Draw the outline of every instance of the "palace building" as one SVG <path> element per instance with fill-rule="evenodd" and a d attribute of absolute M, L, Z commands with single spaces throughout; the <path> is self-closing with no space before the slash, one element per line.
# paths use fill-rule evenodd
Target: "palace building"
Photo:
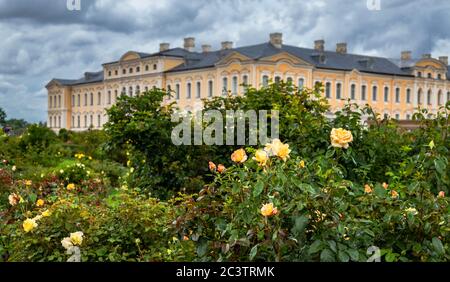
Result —
<path fill-rule="evenodd" d="M 408 120 L 419 106 L 427 108 L 432 115 L 450 99 L 450 68 L 447 55 L 436 59 L 429 54 L 422 55 L 420 59 L 413 59 L 411 51 L 402 51 L 399 59 L 392 59 L 347 53 L 347 43 L 338 43 L 333 51 L 326 49 L 324 40 L 316 40 L 312 49 L 283 44 L 282 33 L 271 33 L 268 42 L 252 46 L 234 47 L 231 41 L 222 42 L 220 50 L 212 50 L 211 45 L 202 45 L 201 50 L 196 50 L 194 37 L 185 38 L 183 48 L 170 48 L 169 43 L 161 43 L 159 51 L 155 53 L 127 52 L 117 61 L 104 63 L 100 72 L 86 72 L 81 79 L 52 79 L 46 86 L 48 93 L 48 116 L 47 125 L 55 131 L 63 128 L 75 131 L 83 131 L 89 128 L 100 129 L 107 120 L 106 110 L 114 104 L 119 95 L 136 95 L 153 87 L 173 90 L 173 99 L 182 110 L 194 111 L 202 108 L 202 100 L 227 93 L 234 95 L 242 95 L 245 85 L 251 85 L 258 88 L 267 85 L 271 81 L 290 81 L 300 87 L 313 87 L 315 83 L 321 82 L 324 86 L 324 94 L 331 106 L 331 112 L 338 110 L 350 99 L 360 105 L 370 104 L 378 113 L 398 119 Z"/>

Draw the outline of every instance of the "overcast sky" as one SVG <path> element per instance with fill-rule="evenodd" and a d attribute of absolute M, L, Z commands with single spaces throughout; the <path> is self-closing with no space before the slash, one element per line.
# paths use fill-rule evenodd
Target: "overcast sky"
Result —
<path fill-rule="evenodd" d="M 402 50 L 412 50 L 414 58 L 430 52 L 435 57 L 442 55 L 450 55 L 450 0 L 380 0 L 380 10 L 372 9 L 378 5 L 368 5 L 366 0 L 280 0 L 276 1 L 254 0 L 163 0 L 154 1 L 132 0 L 81 0 L 81 11 L 68 11 L 66 0 L 0 0 L 0 107 L 5 109 L 9 118 L 22 118 L 34 122 L 46 120 L 47 102 L 45 85 L 54 77 L 73 79 L 81 77 L 84 72 L 101 70 L 101 64 L 118 59 L 125 51 L 132 50 L 151 53 L 157 51 L 160 42 L 169 42 L 173 48 L 182 46 L 184 37 L 195 36 L 197 48 L 207 43 L 218 49 L 221 41 L 231 40 L 237 46 L 266 42 L 270 32 L 282 31 L 284 43 L 304 47 L 312 47 L 315 39 L 325 39 L 325 49 L 334 49 L 337 42 L 348 42 L 348 52 L 397 58 Z"/>

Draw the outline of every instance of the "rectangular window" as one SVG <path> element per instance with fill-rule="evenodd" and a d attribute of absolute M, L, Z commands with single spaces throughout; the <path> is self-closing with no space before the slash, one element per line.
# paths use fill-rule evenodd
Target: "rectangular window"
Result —
<path fill-rule="evenodd" d="M 108 94 L 107 100 L 108 98 L 107 103 L 110 104 L 111 104 L 111 97 L 112 99 L 111 95 L 111 91 L 109 89 Z"/>
<path fill-rule="evenodd" d="M 390 88 L 386 87 L 384 89 L 384 102 L 388 102 L 389 100 L 389 89 Z"/>
<path fill-rule="evenodd" d="M 72 95 L 72 99 L 71 103 L 72 101 L 71 105 L 74 106 L 75 106 L 75 95 Z"/>
<path fill-rule="evenodd" d="M 208 83 L 208 97 L 212 97 L 213 95 L 213 82 L 211 79 Z"/>
<path fill-rule="evenodd" d="M 366 99 L 366 92 L 367 88 L 366 85 L 362 85 L 361 88 L 361 100 L 365 101 Z"/>
<path fill-rule="evenodd" d="M 304 85 L 304 79 L 302 78 L 301 77 L 298 81 L 298 87 L 301 91 L 303 89 Z"/>
<path fill-rule="evenodd" d="M 372 89 L 372 101 L 377 101 L 377 86 L 373 86 Z"/>
<path fill-rule="evenodd" d="M 97 94 L 98 98 L 98 100 L 97 105 L 101 105 L 101 92 L 98 92 L 98 96 Z"/>
<path fill-rule="evenodd" d="M 101 127 L 101 117 L 99 114 L 97 117 L 98 123 L 98 127 Z"/>
<path fill-rule="evenodd" d="M 237 76 L 234 76 L 232 79 L 232 93 L 233 95 L 237 95 L 238 89 L 238 80 Z"/>
<path fill-rule="evenodd" d="M 325 94 L 326 98 L 331 98 L 331 84 L 332 83 L 328 82 L 326 84 L 325 90 Z"/>
<path fill-rule="evenodd" d="M 176 93 L 176 99 L 179 100 L 180 98 L 180 84 L 176 84 L 176 88 L 175 93 L 176 91 L 175 95 Z"/>
<path fill-rule="evenodd" d="M 396 103 L 400 103 L 400 88 L 396 88 L 396 90 L 395 99 Z"/>
<path fill-rule="evenodd" d="M 90 115 L 90 127 L 93 127 L 93 115 Z"/>
<path fill-rule="evenodd" d="M 198 82 L 196 84 L 196 98 L 200 98 L 201 96 L 201 84 L 202 83 Z"/>
<path fill-rule="evenodd" d="M 52 103 L 53 99 L 50 95 L 49 100 L 49 108 L 52 108 Z"/>
<path fill-rule="evenodd" d="M 58 107 L 61 107 L 61 96 L 58 96 Z"/>
<path fill-rule="evenodd" d="M 411 103 L 411 90 L 409 89 L 407 89 L 406 94 L 406 103 L 409 103 L 407 104 Z"/>
<path fill-rule="evenodd" d="M 269 77 L 266 75 L 265 74 L 262 78 L 262 83 L 263 87 L 267 87 L 269 82 Z"/>
<path fill-rule="evenodd" d="M 341 99 L 341 91 L 342 85 L 341 83 L 337 83 L 336 86 L 336 99 Z"/>
<path fill-rule="evenodd" d="M 221 94 L 226 95 L 228 91 L 228 81 L 227 77 L 224 77 L 222 81 L 222 87 L 223 91 L 222 91 L 223 93 Z"/>
<path fill-rule="evenodd" d="M 191 83 L 187 83 L 187 99 L 190 99 L 191 97 Z"/>
<path fill-rule="evenodd" d="M 355 100 L 356 96 L 356 86 L 357 85 L 353 84 L 351 86 L 351 95 L 350 95 L 352 100 Z"/>

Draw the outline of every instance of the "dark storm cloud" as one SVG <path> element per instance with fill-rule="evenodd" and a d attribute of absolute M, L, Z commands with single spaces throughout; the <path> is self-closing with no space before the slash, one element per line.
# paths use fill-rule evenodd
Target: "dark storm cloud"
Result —
<path fill-rule="evenodd" d="M 411 50 L 416 58 L 425 53 L 431 53 L 435 56 L 450 55 L 450 2 L 446 0 L 381 0 L 381 10 L 375 11 L 367 9 L 367 0 L 318 0 L 314 1 L 286 0 L 275 1 L 263 0 L 166 0 L 154 1 L 132 0 L 125 1 L 109 0 L 81 0 L 81 11 L 67 11 L 65 0 L 0 0 L 0 107 L 5 108 L 9 116 L 23 118 L 33 121 L 46 120 L 46 95 L 45 84 L 52 78 L 79 78 L 83 72 L 100 70 L 102 63 L 116 60 L 129 49 L 145 52 L 155 52 L 160 42 L 169 42 L 173 48 L 183 44 L 183 37 L 195 36 L 197 48 L 204 43 L 212 44 L 217 49 L 221 41 L 230 40 L 239 46 L 267 41 L 269 32 L 282 31 L 285 44 L 312 47 L 315 39 L 326 39 L 326 49 L 333 50 L 337 42 L 346 41 L 350 52 L 397 58 L 402 50 Z"/>

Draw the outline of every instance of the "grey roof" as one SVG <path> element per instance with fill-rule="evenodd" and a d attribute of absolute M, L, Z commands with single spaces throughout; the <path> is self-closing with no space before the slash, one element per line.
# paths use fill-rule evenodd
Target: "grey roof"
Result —
<path fill-rule="evenodd" d="M 185 63 L 165 72 L 172 72 L 192 70 L 214 67 L 219 61 L 228 55 L 233 52 L 237 52 L 254 60 L 259 60 L 263 58 L 278 54 L 282 52 L 286 52 L 318 68 L 350 71 L 355 69 L 361 72 L 382 74 L 404 76 L 412 77 L 411 68 L 417 60 L 403 62 L 398 59 L 391 59 L 379 57 L 353 54 L 343 54 L 331 51 L 326 51 L 320 52 L 314 49 L 304 48 L 283 44 L 281 48 L 277 48 L 268 42 L 260 44 L 224 50 L 212 51 L 207 53 L 195 52 L 190 52 L 182 48 L 175 48 L 164 51 L 153 53 L 145 53 L 137 52 L 141 58 L 156 57 L 166 56 L 183 58 Z M 98 82 L 103 81 L 103 71 L 86 73 L 84 77 L 76 80 L 54 79 L 64 85 L 73 85 Z M 448 66 L 447 80 L 450 80 L 450 66 Z"/>
<path fill-rule="evenodd" d="M 54 79 L 54 81 L 56 81 L 61 84 L 66 86 L 70 86 L 82 84 L 91 83 L 102 82 L 104 77 L 103 72 L 104 71 L 101 71 L 97 72 L 86 72 L 82 78 L 78 79 L 68 80 L 70 79 Z"/>

